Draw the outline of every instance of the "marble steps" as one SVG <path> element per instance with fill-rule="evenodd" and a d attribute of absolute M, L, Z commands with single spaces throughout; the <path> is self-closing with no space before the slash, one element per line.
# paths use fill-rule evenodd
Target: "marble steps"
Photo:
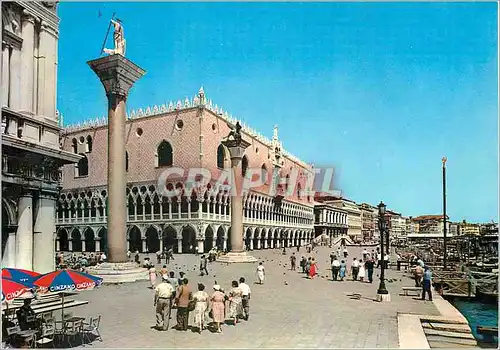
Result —
<path fill-rule="evenodd" d="M 468 324 L 451 324 L 447 323 L 429 322 L 422 322 L 422 327 L 424 328 L 424 332 L 427 329 L 432 329 L 436 330 L 452 332 L 457 333 L 471 333 L 471 330 Z"/>
<path fill-rule="evenodd" d="M 431 320 L 422 321 L 422 327 L 430 348 L 454 348 L 452 349 L 461 348 L 479 348 L 477 342 L 474 337 L 468 324 L 455 320 L 441 320 L 435 319 L 429 322 Z"/>

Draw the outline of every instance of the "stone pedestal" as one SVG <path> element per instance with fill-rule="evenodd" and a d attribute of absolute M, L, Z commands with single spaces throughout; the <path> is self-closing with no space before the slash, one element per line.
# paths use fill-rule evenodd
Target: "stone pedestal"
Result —
<path fill-rule="evenodd" d="M 244 250 L 243 221 L 243 213 L 242 190 L 243 179 L 241 166 L 241 162 L 245 149 L 251 144 L 241 139 L 229 140 L 223 141 L 222 144 L 228 148 L 230 154 L 232 169 L 231 218 L 231 252 L 218 258 L 217 261 L 229 263 L 257 262 L 257 259 L 247 254 Z"/>
<path fill-rule="evenodd" d="M 391 300 L 390 294 L 389 293 L 387 294 L 377 294 L 376 299 L 379 302 L 390 302 Z"/>
<path fill-rule="evenodd" d="M 86 272 L 103 278 L 103 283 L 113 284 L 118 283 L 134 282 L 141 280 L 147 280 L 148 276 L 147 269 L 140 267 L 134 262 L 112 263 L 106 262 L 93 267 L 89 267 Z"/>
<path fill-rule="evenodd" d="M 226 263 L 255 263 L 259 260 L 245 252 L 230 252 L 225 255 L 223 255 L 217 258 L 218 263 L 219 262 Z"/>
<path fill-rule="evenodd" d="M 92 70 L 96 73 L 104 87 L 108 100 L 108 205 L 108 220 L 107 224 L 108 242 L 108 258 L 110 262 L 115 263 L 127 262 L 126 247 L 126 183 L 125 152 L 126 144 L 125 125 L 126 115 L 125 104 L 129 90 L 136 81 L 145 74 L 145 71 L 120 54 L 116 54 L 90 61 L 88 63 Z"/>
<path fill-rule="evenodd" d="M 105 90 L 108 101 L 108 201 L 107 205 L 108 211 L 107 231 L 108 255 L 109 263 L 102 264 L 91 272 L 103 277 L 104 281 L 110 283 L 131 282 L 137 280 L 140 275 L 147 274 L 145 269 L 138 268 L 135 264 L 131 265 L 127 262 L 126 235 L 126 158 L 126 137 L 125 132 L 126 110 L 125 105 L 129 90 L 136 81 L 144 75 L 145 71 L 120 54 L 116 54 L 89 61 L 89 65 L 99 78 Z"/>

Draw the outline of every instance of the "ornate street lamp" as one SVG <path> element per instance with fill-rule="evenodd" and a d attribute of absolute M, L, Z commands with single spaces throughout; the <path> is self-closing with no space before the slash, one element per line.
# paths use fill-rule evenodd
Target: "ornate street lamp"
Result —
<path fill-rule="evenodd" d="M 379 227 L 380 235 L 381 253 L 381 257 L 382 261 L 381 264 L 380 283 L 377 292 L 377 301 L 390 301 L 390 295 L 386 288 L 385 283 L 385 270 L 384 247 L 384 233 L 386 229 L 385 215 L 386 213 L 386 205 L 381 201 L 378 206 L 379 212 Z"/>

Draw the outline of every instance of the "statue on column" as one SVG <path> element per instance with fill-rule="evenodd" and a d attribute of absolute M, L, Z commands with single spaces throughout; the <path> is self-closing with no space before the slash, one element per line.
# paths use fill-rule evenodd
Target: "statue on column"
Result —
<path fill-rule="evenodd" d="M 114 32 L 113 36 L 114 40 L 114 49 L 110 49 L 104 48 L 103 51 L 108 54 L 110 55 L 119 54 L 123 56 L 125 56 L 126 41 L 124 37 L 124 30 L 120 20 L 118 19 L 115 20 L 111 19 L 111 24 L 113 24 L 114 28 Z"/>
<path fill-rule="evenodd" d="M 235 141 L 241 141 L 242 136 L 241 135 L 241 130 L 242 128 L 239 122 L 240 121 L 238 121 L 233 129 L 233 127 L 230 127 L 231 131 L 230 132 L 226 138 L 226 140 L 230 140 L 231 139 Z"/>

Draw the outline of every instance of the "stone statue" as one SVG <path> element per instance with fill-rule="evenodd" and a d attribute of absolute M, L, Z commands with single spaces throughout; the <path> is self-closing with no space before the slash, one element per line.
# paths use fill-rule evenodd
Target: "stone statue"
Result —
<path fill-rule="evenodd" d="M 113 34 L 114 42 L 114 49 L 108 49 L 104 48 L 104 52 L 110 55 L 119 54 L 123 56 L 125 56 L 126 41 L 124 37 L 124 30 L 120 20 L 118 19 L 115 20 L 111 19 L 111 23 L 113 24 L 114 28 L 114 36 Z"/>
<path fill-rule="evenodd" d="M 234 128 L 230 127 L 231 129 L 230 133 L 229 134 L 226 138 L 228 140 L 232 138 L 235 141 L 241 141 L 242 137 L 241 136 L 241 130 L 242 128 L 238 120 Z"/>

